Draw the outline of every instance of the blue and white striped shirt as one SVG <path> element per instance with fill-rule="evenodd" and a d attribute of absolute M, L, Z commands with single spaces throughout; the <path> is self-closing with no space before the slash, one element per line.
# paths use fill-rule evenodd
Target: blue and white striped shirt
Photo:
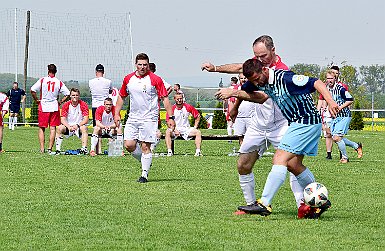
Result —
<path fill-rule="evenodd" d="M 260 86 L 256 86 L 249 81 L 245 83 L 242 89 L 249 93 L 257 91 L 262 91 L 269 95 L 278 106 L 289 123 L 294 122 L 311 125 L 321 123 L 321 118 L 315 106 L 311 93 L 315 91 L 314 84 L 317 79 L 308 77 L 303 75 L 296 75 L 293 71 L 279 70 L 275 70 L 269 69 L 269 83 L 262 87 Z"/>
<path fill-rule="evenodd" d="M 341 85 L 337 83 L 336 83 L 333 88 L 328 87 L 328 89 L 330 92 L 334 101 L 340 106 L 344 104 L 347 101 L 353 101 L 353 98 L 349 92 Z M 349 108 L 347 107 L 346 107 L 342 109 L 337 113 L 337 117 L 351 117 L 351 112 Z"/>

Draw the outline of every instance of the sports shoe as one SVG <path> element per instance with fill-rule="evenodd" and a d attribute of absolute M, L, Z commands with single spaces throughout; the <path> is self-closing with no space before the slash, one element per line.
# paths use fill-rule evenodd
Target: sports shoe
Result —
<path fill-rule="evenodd" d="M 340 163 L 345 164 L 349 162 L 348 158 L 344 158 L 344 157 L 340 159 Z"/>
<path fill-rule="evenodd" d="M 58 150 L 57 149 L 54 153 L 53 151 L 49 152 L 50 155 L 59 155 L 62 153 Z"/>
<path fill-rule="evenodd" d="M 167 157 L 169 157 L 173 156 L 173 153 L 172 152 L 168 152 L 167 155 Z"/>
<path fill-rule="evenodd" d="M 322 206 L 318 207 L 311 207 L 311 212 L 306 215 L 305 218 L 310 219 L 316 219 L 320 218 L 321 215 L 331 207 L 331 203 L 328 199 Z"/>
<path fill-rule="evenodd" d="M 47 152 L 50 156 L 52 152 L 52 150 L 50 149 L 48 149 Z"/>
<path fill-rule="evenodd" d="M 5 153 L 5 151 L 6 150 L 2 149 L 1 148 L 0 153 Z"/>
<path fill-rule="evenodd" d="M 136 181 L 140 183 L 144 183 L 148 182 L 147 178 L 146 178 L 142 176 L 140 177 L 138 177 L 140 178 Z"/>
<path fill-rule="evenodd" d="M 326 156 L 326 159 L 332 159 L 332 157 L 330 156 Z"/>
<path fill-rule="evenodd" d="M 362 147 L 362 143 L 358 143 L 358 148 L 356 149 L 357 153 L 357 158 L 362 158 L 363 154 Z"/>
<path fill-rule="evenodd" d="M 196 152 L 194 156 L 204 156 L 200 153 L 202 152 Z"/>
<path fill-rule="evenodd" d="M 250 214 L 258 214 L 263 216 L 267 216 L 271 214 L 272 210 L 271 205 L 267 206 L 263 205 L 261 200 L 259 199 L 254 203 L 250 205 L 237 207 L 239 208 L 237 209 L 240 210 Z"/>
<path fill-rule="evenodd" d="M 82 155 L 88 155 L 89 153 L 87 149 L 88 148 L 83 148 L 79 150 L 79 154 Z"/>
<path fill-rule="evenodd" d="M 297 215 L 298 219 L 306 218 L 306 216 L 312 212 L 312 208 L 308 205 L 303 202 L 300 205 L 299 209 L 298 207 L 298 213 Z"/>
<path fill-rule="evenodd" d="M 93 157 L 97 155 L 95 151 L 93 150 L 91 150 L 89 154 L 91 154 L 89 155 Z"/>

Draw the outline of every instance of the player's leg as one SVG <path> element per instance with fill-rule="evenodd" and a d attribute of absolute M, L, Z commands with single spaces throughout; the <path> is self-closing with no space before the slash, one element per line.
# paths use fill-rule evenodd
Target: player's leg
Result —
<path fill-rule="evenodd" d="M 54 144 L 55 142 L 56 131 L 56 127 L 60 125 L 61 124 L 60 119 L 60 111 L 53 111 L 55 112 L 50 112 L 49 117 L 50 132 L 49 141 L 49 145 L 48 152 L 51 152 Z"/>
<path fill-rule="evenodd" d="M 148 174 L 150 169 L 152 165 L 152 153 L 150 148 L 151 144 L 155 142 L 157 126 L 157 121 L 154 122 L 144 122 L 140 123 L 139 127 L 139 136 L 138 140 L 143 143 L 141 143 L 142 157 L 141 155 L 142 173 L 140 177 L 139 176 L 138 182 L 143 183 L 147 182 L 148 180 Z"/>
<path fill-rule="evenodd" d="M 156 139 L 155 143 L 151 144 L 151 151 L 154 152 L 157 146 L 160 142 L 160 140 L 162 135 L 160 130 L 158 128 L 156 134 Z"/>
<path fill-rule="evenodd" d="M 167 156 L 169 156 L 169 157 L 173 155 L 172 148 L 171 150 L 172 146 L 172 137 L 174 136 L 172 130 L 168 128 L 167 128 L 165 136 L 165 140 L 167 149 Z"/>
<path fill-rule="evenodd" d="M 139 134 L 139 124 L 136 122 L 131 121 L 128 119 L 125 126 L 124 131 L 124 147 L 127 151 L 131 153 L 132 156 L 140 162 L 141 160 L 142 152 L 140 144 L 140 142 L 138 142 Z"/>
<path fill-rule="evenodd" d="M 2 115 L 0 111 L 0 153 L 4 152 L 2 147 L 3 131 Z"/>
<path fill-rule="evenodd" d="M 82 125 L 79 129 L 81 133 L 81 141 L 82 147 L 81 149 L 83 154 L 88 154 L 87 143 L 88 145 L 88 127 L 86 125 Z"/>
<path fill-rule="evenodd" d="M 10 112 L 8 122 L 9 120 L 8 124 L 9 130 L 13 130 L 14 112 L 13 114 L 12 109 Z"/>
<path fill-rule="evenodd" d="M 49 118 L 50 114 L 51 113 L 47 112 L 38 111 L 38 125 L 39 127 L 38 132 L 38 136 L 40 147 L 40 152 L 43 153 L 44 153 L 45 149 L 45 130 L 48 126 L 49 122 Z"/>
<path fill-rule="evenodd" d="M 56 145 L 55 143 L 56 153 L 58 153 L 58 155 L 61 151 L 61 147 L 63 140 L 63 135 L 65 132 L 67 128 L 63 125 L 62 124 L 60 125 L 56 128 L 56 136 L 55 141 Z"/>
<path fill-rule="evenodd" d="M 325 127 L 325 142 L 327 154 L 326 158 L 328 159 L 332 159 L 332 151 L 333 141 L 330 128 L 327 124 Z"/>
<path fill-rule="evenodd" d="M 45 127 L 39 127 L 38 132 L 38 136 L 40 147 L 40 152 L 43 153 L 44 153 L 45 149 Z"/>
<path fill-rule="evenodd" d="M 15 126 L 17 126 L 18 120 L 18 114 L 16 111 L 13 115 L 13 117 L 12 130 L 15 130 Z M 19 108 L 20 110 L 20 107 Z"/>
<path fill-rule="evenodd" d="M 347 163 L 348 161 L 348 156 L 345 143 L 342 139 L 342 138 L 344 135 L 346 130 L 346 126 L 342 118 L 343 117 L 338 117 L 334 119 L 333 120 L 331 124 L 331 132 L 333 141 L 336 143 L 341 153 L 341 157 L 340 162 L 343 163 Z"/>
<path fill-rule="evenodd" d="M 98 144 L 100 136 L 102 131 L 100 127 L 99 126 L 95 126 L 93 129 L 93 132 L 91 138 L 91 144 L 90 155 L 92 156 L 96 156 L 96 148 Z"/>
<path fill-rule="evenodd" d="M 188 135 L 190 137 L 195 136 L 195 141 L 196 151 L 194 156 L 202 156 L 201 151 L 201 149 L 202 135 L 200 130 L 194 128 L 190 128 Z"/>

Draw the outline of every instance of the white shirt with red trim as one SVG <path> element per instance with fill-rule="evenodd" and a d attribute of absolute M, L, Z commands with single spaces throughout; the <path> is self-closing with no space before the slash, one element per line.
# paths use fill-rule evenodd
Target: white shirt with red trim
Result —
<path fill-rule="evenodd" d="M 92 107 L 95 108 L 104 105 L 104 101 L 108 96 L 109 98 L 109 92 L 112 88 L 112 81 L 103 77 L 98 77 L 100 78 L 96 78 L 89 80 L 89 85 L 90 91 L 92 98 Z"/>
<path fill-rule="evenodd" d="M 106 111 L 104 105 L 98 107 L 95 112 L 95 119 L 99 121 L 105 126 L 110 126 L 114 124 L 115 107 L 113 106 L 110 112 L 108 114 Z"/>
<path fill-rule="evenodd" d="M 172 108 L 175 119 L 176 129 L 178 130 L 181 128 L 190 128 L 189 118 L 190 114 L 195 118 L 197 118 L 199 116 L 199 112 L 191 105 L 187 103 L 183 103 L 181 108 L 178 108 L 176 104 L 173 105 Z M 167 121 L 169 117 L 169 116 L 167 113 Z"/>
<path fill-rule="evenodd" d="M 151 121 L 155 122 L 158 121 L 158 116 L 159 110 L 158 103 L 158 99 L 163 97 L 167 97 L 168 95 L 166 90 L 162 79 L 158 76 L 151 72 L 144 76 L 139 76 L 135 74 L 137 72 L 133 72 L 125 77 L 121 88 L 119 93 L 121 97 L 126 98 L 129 94 L 130 98 L 130 106 L 129 117 L 131 120 L 144 121 Z"/>
<path fill-rule="evenodd" d="M 78 124 L 82 121 L 84 117 L 88 117 L 89 115 L 89 111 L 87 103 L 79 99 L 79 103 L 75 106 L 73 105 L 71 101 L 67 101 L 67 102 L 63 104 L 61 112 L 61 117 L 66 117 L 69 125 L 74 125 Z"/>
<path fill-rule="evenodd" d="M 9 105 L 9 100 L 5 93 L 0 92 L 0 112 L 3 111 L 7 111 L 8 113 Z"/>
<path fill-rule="evenodd" d="M 113 106 L 116 106 L 117 100 L 119 95 L 119 91 L 118 89 L 114 87 L 109 95 L 109 96 L 112 100 L 113 104 Z"/>
<path fill-rule="evenodd" d="M 240 105 L 238 111 L 237 118 L 250 118 L 255 114 L 256 104 L 256 103 L 243 100 Z M 234 89 L 239 90 L 241 90 L 241 85 L 238 85 L 234 87 Z"/>
<path fill-rule="evenodd" d="M 40 79 L 31 87 L 31 91 L 40 92 L 40 101 L 39 108 L 44 112 L 51 112 L 58 111 L 59 107 L 57 99 L 58 99 L 60 93 L 66 96 L 70 94 L 70 92 L 66 86 L 60 80 L 55 77 L 44 77 Z"/>

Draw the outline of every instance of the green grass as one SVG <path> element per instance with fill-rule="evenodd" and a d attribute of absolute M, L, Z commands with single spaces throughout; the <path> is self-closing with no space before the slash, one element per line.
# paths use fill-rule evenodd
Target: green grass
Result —
<path fill-rule="evenodd" d="M 350 132 L 349 136 L 351 140 L 364 142 L 364 157 L 360 161 L 350 148 L 351 162 L 346 165 L 339 164 L 337 149 L 334 145 L 333 161 L 324 160 L 325 142 L 321 140 L 319 156 L 305 159 L 306 165 L 310 167 L 319 181 L 327 186 L 333 207 L 318 220 L 296 220 L 296 208 L 293 196 L 287 180 L 273 201 L 273 214 L 268 217 L 252 215 L 233 216 L 238 205 L 245 204 L 239 185 L 235 157 L 226 156 L 237 143 L 230 144 L 226 141 L 205 141 L 201 150 L 205 156 L 201 158 L 194 157 L 194 142 L 176 141 L 176 155 L 170 158 L 164 157 L 154 158 L 148 184 L 140 184 L 136 182 L 141 172 L 139 164 L 132 156 L 118 157 L 98 156 L 93 158 L 86 156 L 50 156 L 38 153 L 37 128 L 20 128 L 14 131 L 4 130 L 4 149 L 8 151 L 0 156 L 0 250 L 107 250 L 263 250 L 384 250 L 385 220 L 384 168 L 385 132 Z M 264 157 L 255 165 L 256 193 L 260 195 L 267 175 L 271 167 L 271 157 Z M 71 138 L 63 141 L 63 149 L 77 149 L 81 141 Z M 165 152 L 164 141 L 157 152 Z M 222 132 L 210 130 L 203 133 L 210 134 Z"/>

